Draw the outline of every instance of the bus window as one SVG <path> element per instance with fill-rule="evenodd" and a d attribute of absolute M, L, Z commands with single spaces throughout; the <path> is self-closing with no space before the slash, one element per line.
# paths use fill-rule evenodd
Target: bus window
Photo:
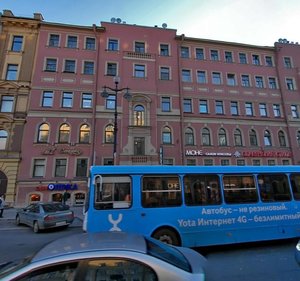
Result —
<path fill-rule="evenodd" d="M 259 174 L 257 180 L 258 178 L 258 184 L 260 192 L 261 200 L 264 202 L 285 201 L 287 201 L 291 200 L 291 196 L 288 181 L 287 176 L 283 174 Z"/>
<path fill-rule="evenodd" d="M 300 200 L 300 174 L 292 174 L 290 178 L 291 180 L 292 189 L 295 200 Z"/>
<path fill-rule="evenodd" d="M 187 175 L 184 177 L 184 181 L 185 205 L 210 205 L 221 204 L 219 177 L 216 175 L 204 175 L 198 174 L 200 175 Z"/>
<path fill-rule="evenodd" d="M 252 203 L 257 202 L 258 198 L 257 191 L 255 186 L 254 179 L 252 175 L 227 175 L 223 177 L 224 192 L 225 202 L 230 204 L 235 203 L 233 204 L 246 203 Z"/>
<path fill-rule="evenodd" d="M 147 208 L 148 207 L 166 207 L 179 206 L 182 204 L 181 189 L 178 177 L 172 176 L 146 176 L 142 178 L 142 206 Z"/>
<path fill-rule="evenodd" d="M 131 181 L 130 177 L 123 176 L 117 177 L 119 176 L 104 176 L 102 177 L 97 175 L 95 178 L 95 201 L 94 203 L 95 209 L 128 208 L 131 206 Z"/>

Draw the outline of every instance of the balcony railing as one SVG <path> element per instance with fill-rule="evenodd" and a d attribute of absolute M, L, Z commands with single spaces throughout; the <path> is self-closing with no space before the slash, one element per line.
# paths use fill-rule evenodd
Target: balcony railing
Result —
<path fill-rule="evenodd" d="M 124 58 L 132 58 L 144 60 L 155 60 L 155 55 L 150 53 L 131 52 L 126 51 L 125 53 L 124 51 Z"/>

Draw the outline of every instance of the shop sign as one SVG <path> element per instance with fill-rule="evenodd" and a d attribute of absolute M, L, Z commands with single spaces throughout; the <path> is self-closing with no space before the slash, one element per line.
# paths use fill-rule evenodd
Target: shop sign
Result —
<path fill-rule="evenodd" d="M 75 182 L 75 184 L 51 184 L 43 186 L 42 185 L 37 187 L 36 188 L 37 191 L 56 191 L 73 190 L 78 190 L 78 186 Z"/>

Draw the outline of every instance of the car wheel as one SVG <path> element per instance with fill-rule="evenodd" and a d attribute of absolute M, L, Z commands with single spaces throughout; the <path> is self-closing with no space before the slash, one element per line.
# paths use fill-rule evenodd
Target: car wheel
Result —
<path fill-rule="evenodd" d="M 162 228 L 158 230 L 151 236 L 154 238 L 161 241 L 162 242 L 176 246 L 180 246 L 180 242 L 179 238 L 177 234 L 174 230 L 167 228 Z"/>
<path fill-rule="evenodd" d="M 33 230 L 36 234 L 37 233 L 41 230 L 40 229 L 37 221 L 35 221 L 33 225 Z"/>
<path fill-rule="evenodd" d="M 20 222 L 20 217 L 18 214 L 16 217 L 16 224 L 18 227 L 21 223 Z"/>

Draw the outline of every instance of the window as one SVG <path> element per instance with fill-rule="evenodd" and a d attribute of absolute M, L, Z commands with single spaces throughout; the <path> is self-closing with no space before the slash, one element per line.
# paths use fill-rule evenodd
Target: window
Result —
<path fill-rule="evenodd" d="M 134 155 L 145 155 L 145 138 L 143 137 L 134 137 Z"/>
<path fill-rule="evenodd" d="M 221 128 L 218 133 L 219 146 L 227 146 L 227 138 L 226 131 L 222 128 Z"/>
<path fill-rule="evenodd" d="M 292 68 L 291 58 L 289 57 L 284 57 L 284 67 L 289 69 Z"/>
<path fill-rule="evenodd" d="M 73 93 L 71 92 L 63 92 L 62 103 L 62 107 L 65 108 L 72 108 L 73 104 Z"/>
<path fill-rule="evenodd" d="M 182 82 L 192 82 L 191 75 L 191 71 L 186 69 L 184 69 L 181 71 L 182 75 Z"/>
<path fill-rule="evenodd" d="M 50 34 L 49 41 L 48 45 L 51 47 L 59 47 L 60 36 L 57 34 Z"/>
<path fill-rule="evenodd" d="M 202 145 L 205 146 L 210 146 L 211 144 L 211 139 L 210 132 L 208 128 L 203 128 L 201 132 L 202 141 Z"/>
<path fill-rule="evenodd" d="M 9 64 L 7 65 L 6 80 L 17 80 L 18 65 L 16 64 Z"/>
<path fill-rule="evenodd" d="M 253 54 L 252 57 L 252 64 L 256 65 L 260 65 L 260 59 L 259 55 Z"/>
<path fill-rule="evenodd" d="M 242 137 L 241 131 L 239 129 L 235 129 L 234 134 L 234 145 L 237 146 L 243 146 Z"/>
<path fill-rule="evenodd" d="M 65 123 L 61 125 L 59 129 L 59 135 L 58 142 L 61 143 L 67 143 L 69 142 L 70 132 L 70 126 L 67 124 Z"/>
<path fill-rule="evenodd" d="M 266 56 L 265 59 L 266 66 L 272 67 L 273 65 L 273 60 L 271 56 Z"/>
<path fill-rule="evenodd" d="M 11 96 L 3 95 L 5 96 L 1 96 L 1 112 L 13 112 L 14 98 L 15 97 Z"/>
<path fill-rule="evenodd" d="M 225 62 L 228 63 L 232 63 L 233 61 L 233 59 L 232 52 L 226 51 L 225 52 Z"/>
<path fill-rule="evenodd" d="M 111 125 L 107 125 L 105 128 L 105 143 L 113 143 L 114 141 L 114 126 L 110 124 Z"/>
<path fill-rule="evenodd" d="M 83 93 L 82 96 L 81 107 L 84 108 L 92 108 L 92 94 L 90 93 Z"/>
<path fill-rule="evenodd" d="M 249 116 L 253 116 L 253 106 L 251 102 L 247 102 L 245 103 L 245 107 L 246 115 Z"/>
<path fill-rule="evenodd" d="M 171 102 L 169 97 L 162 97 L 161 102 L 162 111 L 165 112 L 170 112 L 171 110 Z"/>
<path fill-rule="evenodd" d="M 6 149 L 8 134 L 5 130 L 0 130 L 0 150 L 4 150 Z"/>
<path fill-rule="evenodd" d="M 245 166 L 246 164 L 245 165 L 245 160 L 243 159 L 237 159 L 237 166 Z"/>
<path fill-rule="evenodd" d="M 66 175 L 67 160 L 65 159 L 56 159 L 55 162 L 55 172 L 54 176 L 57 177 L 65 177 Z"/>
<path fill-rule="evenodd" d="M 111 63 L 107 63 L 107 71 L 106 75 L 111 76 L 116 76 L 117 74 L 117 63 L 113 63 L 109 62 Z"/>
<path fill-rule="evenodd" d="M 169 53 L 169 45 L 167 44 L 160 44 L 160 55 L 163 56 L 167 56 L 171 55 Z"/>
<path fill-rule="evenodd" d="M 238 102 L 234 101 L 233 100 L 230 104 L 230 107 L 231 115 L 239 115 L 238 106 Z"/>
<path fill-rule="evenodd" d="M 255 76 L 255 81 L 257 89 L 258 88 L 264 88 L 263 77 L 259 76 Z"/>
<path fill-rule="evenodd" d="M 88 50 L 95 50 L 96 48 L 96 42 L 95 38 L 87 37 L 85 41 L 85 49 Z"/>
<path fill-rule="evenodd" d="M 44 159 L 34 159 L 33 168 L 33 175 L 31 176 L 36 177 L 43 177 L 45 174 L 45 166 L 46 160 Z"/>
<path fill-rule="evenodd" d="M 212 75 L 212 83 L 216 85 L 220 85 L 222 81 L 221 80 L 221 74 L 218 72 L 213 72 Z"/>
<path fill-rule="evenodd" d="M 258 146 L 257 137 L 255 130 L 251 129 L 249 132 L 249 137 L 250 145 L 253 146 Z"/>
<path fill-rule="evenodd" d="M 215 104 L 215 110 L 216 114 L 224 114 L 224 112 L 223 101 L 216 101 Z"/>
<path fill-rule="evenodd" d="M 297 131 L 297 136 L 296 137 L 298 145 L 299 147 L 300 145 L 300 131 Z"/>
<path fill-rule="evenodd" d="M 181 58 L 189 58 L 190 57 L 189 52 L 189 47 L 183 47 L 182 45 L 181 50 Z"/>
<path fill-rule="evenodd" d="M 259 159 L 255 159 L 252 161 L 252 165 L 255 166 L 260 166 L 261 165 L 261 161 Z"/>
<path fill-rule="evenodd" d="M 281 117 L 281 113 L 280 106 L 279 104 L 273 104 L 273 109 L 274 117 Z"/>
<path fill-rule="evenodd" d="M 293 79 L 291 78 L 286 78 L 286 85 L 287 89 L 292 91 L 295 90 L 294 83 Z"/>
<path fill-rule="evenodd" d="M 85 177 L 87 176 L 88 160 L 87 158 L 80 158 L 76 160 L 76 177 Z"/>
<path fill-rule="evenodd" d="M 192 129 L 190 128 L 186 128 L 185 133 L 185 145 L 194 145 L 194 134 Z"/>
<path fill-rule="evenodd" d="M 189 166 L 196 166 L 196 159 L 186 159 L 186 165 Z"/>
<path fill-rule="evenodd" d="M 135 52 L 140 53 L 145 53 L 145 43 L 143 42 L 135 42 Z"/>
<path fill-rule="evenodd" d="M 278 134 L 278 138 L 280 147 L 285 147 L 287 146 L 286 141 L 285 135 L 283 131 L 279 131 Z"/>
<path fill-rule="evenodd" d="M 206 100 L 200 100 L 199 105 L 199 113 L 203 113 L 207 114 L 208 112 L 208 101 Z"/>
<path fill-rule="evenodd" d="M 172 143 L 172 139 L 171 130 L 169 127 L 165 126 L 163 129 L 162 136 L 162 143 L 165 144 L 170 144 Z"/>
<path fill-rule="evenodd" d="M 239 53 L 239 62 L 242 64 L 247 64 L 247 57 L 245 53 Z"/>
<path fill-rule="evenodd" d="M 249 75 L 242 75 L 241 78 L 242 87 L 250 87 L 250 80 Z"/>
<path fill-rule="evenodd" d="M 299 118 L 298 106 L 296 105 L 291 105 L 291 109 L 292 117 L 295 118 Z"/>
<path fill-rule="evenodd" d="M 75 73 L 75 70 L 76 64 L 75 60 L 65 60 L 65 63 L 64 72 L 71 73 Z"/>
<path fill-rule="evenodd" d="M 111 51 L 118 51 L 119 49 L 119 41 L 116 39 L 109 39 L 108 42 L 108 50 Z"/>
<path fill-rule="evenodd" d="M 170 80 L 170 68 L 168 67 L 160 67 L 160 79 L 163 80 Z"/>
<path fill-rule="evenodd" d="M 267 105 L 264 103 L 260 103 L 259 106 L 260 116 L 265 117 L 267 117 Z"/>
<path fill-rule="evenodd" d="M 135 64 L 134 67 L 134 77 L 139 78 L 145 78 L 146 76 L 145 71 L 145 67 L 146 69 L 145 65 L 143 65 Z"/>
<path fill-rule="evenodd" d="M 272 89 L 277 89 L 277 87 L 276 78 L 272 77 L 270 77 L 268 78 L 269 84 L 269 88 Z"/>
<path fill-rule="evenodd" d="M 37 140 L 38 143 L 47 143 L 49 139 L 50 128 L 48 124 L 46 123 L 44 123 L 40 125 L 38 129 L 38 133 Z"/>
<path fill-rule="evenodd" d="M 77 36 L 68 36 L 67 39 L 67 48 L 77 48 L 77 38 L 78 40 Z"/>
<path fill-rule="evenodd" d="M 145 110 L 144 106 L 140 105 L 136 105 L 134 108 L 134 125 L 137 126 L 144 126 L 145 124 Z"/>
<path fill-rule="evenodd" d="M 45 71 L 50 72 L 56 72 L 57 68 L 57 59 L 49 58 L 47 58 L 46 61 Z"/>
<path fill-rule="evenodd" d="M 116 101 L 116 95 L 109 95 L 106 99 L 106 109 L 115 109 Z"/>
<path fill-rule="evenodd" d="M 231 73 L 227 74 L 227 85 L 232 86 L 236 86 L 236 83 L 235 74 L 229 74 Z"/>
<path fill-rule="evenodd" d="M 54 95 L 52 91 L 44 91 L 42 97 L 42 107 L 52 107 L 53 105 L 53 101 Z"/>
<path fill-rule="evenodd" d="M 212 159 L 204 159 L 203 163 L 204 161 L 204 166 L 213 166 L 213 164 L 214 164 Z"/>
<path fill-rule="evenodd" d="M 12 47 L 11 46 L 11 51 L 16 52 L 20 52 L 22 51 L 23 37 L 24 36 L 13 36 Z"/>
<path fill-rule="evenodd" d="M 83 74 L 88 75 L 93 75 L 94 73 L 94 62 L 88 61 L 84 61 Z"/>
<path fill-rule="evenodd" d="M 227 159 L 221 159 L 221 166 L 229 166 L 230 164 L 229 160 Z"/>
<path fill-rule="evenodd" d="M 265 130 L 264 135 L 264 145 L 267 146 L 272 146 L 271 134 L 270 133 L 268 130 Z"/>
<path fill-rule="evenodd" d="M 185 113 L 192 113 L 192 100 L 190 99 L 184 99 L 183 104 L 183 109 Z"/>
<path fill-rule="evenodd" d="M 219 54 L 217 50 L 211 50 L 210 53 L 210 59 L 213 61 L 218 61 L 219 59 Z"/>
<path fill-rule="evenodd" d="M 257 190 L 256 190 L 254 178 L 252 175 L 225 175 L 224 177 L 223 175 L 224 193 L 224 198 L 226 203 L 231 204 L 252 203 L 257 202 L 258 198 Z"/>
<path fill-rule="evenodd" d="M 205 59 L 204 54 L 204 50 L 201 48 L 197 48 L 195 49 L 196 55 L 196 59 L 199 60 L 204 60 Z"/>
<path fill-rule="evenodd" d="M 207 72 L 203 71 L 198 70 L 197 73 L 197 82 L 200 83 L 207 83 L 206 74 L 206 73 Z"/>
<path fill-rule="evenodd" d="M 86 124 L 84 124 L 80 126 L 79 139 L 79 143 L 89 143 L 90 141 L 90 126 Z"/>

